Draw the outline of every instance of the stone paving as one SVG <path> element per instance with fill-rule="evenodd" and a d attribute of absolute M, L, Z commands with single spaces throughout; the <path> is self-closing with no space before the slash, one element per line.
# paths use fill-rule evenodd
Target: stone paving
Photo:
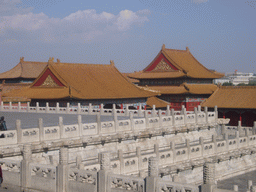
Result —
<path fill-rule="evenodd" d="M 0 112 L 0 116 L 4 116 L 7 126 L 8 130 L 14 130 L 15 128 L 16 119 L 20 119 L 21 121 L 21 127 L 24 128 L 37 128 L 38 126 L 38 119 L 41 118 L 43 119 L 43 124 L 45 127 L 50 126 L 57 126 L 59 121 L 59 117 L 62 116 L 64 125 L 77 124 L 77 114 L 62 114 L 36 113 L 6 112 Z M 82 115 L 82 122 L 85 123 L 89 123 L 96 122 L 96 115 Z M 101 121 L 113 121 L 113 116 L 101 116 Z M 118 116 L 118 120 L 122 120 L 130 118 L 128 117 L 122 116 Z"/>
<path fill-rule="evenodd" d="M 247 190 L 247 186 L 248 180 L 252 180 L 253 185 L 256 185 L 256 171 L 251 171 L 253 172 L 249 172 L 245 174 L 244 174 L 234 177 L 225 180 L 219 181 L 218 182 L 218 188 L 232 190 L 234 185 L 238 185 L 239 192 L 246 192 Z"/>

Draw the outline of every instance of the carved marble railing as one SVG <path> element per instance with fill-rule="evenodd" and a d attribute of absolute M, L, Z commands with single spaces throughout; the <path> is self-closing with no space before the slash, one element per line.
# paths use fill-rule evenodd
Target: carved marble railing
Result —
<path fill-rule="evenodd" d="M 110 139 L 121 141 L 127 139 L 135 138 L 142 136 L 150 137 L 163 134 L 176 134 L 180 132 L 186 132 L 203 129 L 217 127 L 217 112 L 212 112 L 196 110 L 194 114 L 186 113 L 186 109 L 183 109 L 182 114 L 177 115 L 172 109 L 169 116 L 163 115 L 160 110 L 159 116 L 152 116 L 145 112 L 145 117 L 139 117 L 133 118 L 133 114 L 130 114 L 130 118 L 126 120 L 118 120 L 116 112 L 113 115 L 113 121 L 102 122 L 98 113 L 95 123 L 82 123 L 82 116 L 78 114 L 78 124 L 64 125 L 62 116 L 59 120 L 58 126 L 47 127 L 43 127 L 43 121 L 40 117 L 38 121 L 38 127 L 36 128 L 22 129 L 20 120 L 16 120 L 16 130 L 0 132 L 1 137 L 0 140 L 0 146 L 3 146 L 15 144 L 23 144 L 27 143 L 40 142 L 44 148 L 50 148 L 53 143 L 50 142 L 65 141 L 65 144 L 74 143 L 88 143 L 92 140 L 91 142 L 103 142 Z M 76 141 L 72 140 L 76 137 Z"/>
<path fill-rule="evenodd" d="M 187 139 L 185 143 L 176 144 L 173 142 L 171 142 L 170 146 L 163 146 L 159 147 L 156 143 L 153 148 L 146 150 L 142 150 L 138 146 L 135 152 L 124 153 L 120 149 L 117 154 L 113 152 L 112 156 L 111 165 L 113 173 L 120 174 L 137 174 L 142 171 L 147 169 L 148 159 L 153 156 L 159 158 L 159 166 L 163 167 L 181 164 L 180 167 L 176 167 L 175 171 L 179 170 L 183 170 L 185 165 L 184 162 L 190 162 L 188 166 L 191 168 L 192 166 L 196 166 L 203 163 L 196 160 L 201 160 L 209 158 L 213 159 L 217 158 L 220 161 L 225 160 L 225 153 L 230 158 L 243 155 L 254 153 L 256 152 L 256 135 L 249 135 L 241 137 L 237 134 L 236 138 L 232 139 L 228 139 L 227 134 L 226 134 L 224 139 L 221 140 L 217 140 L 214 134 L 211 141 L 205 140 L 201 137 L 200 137 L 199 141 L 195 141 L 191 142 Z M 88 164 L 86 160 L 82 161 L 84 169 L 91 170 L 99 170 L 99 160 L 97 161 L 95 156 L 94 164 L 91 160 Z M 165 172 L 163 168 L 163 173 Z"/>
<path fill-rule="evenodd" d="M 67 103 L 67 107 L 59 107 L 59 103 L 57 101 L 56 106 L 57 107 L 50 107 L 48 102 L 46 102 L 46 106 L 45 107 L 41 107 L 39 103 L 37 101 L 36 106 L 30 106 L 29 102 L 28 101 L 26 105 L 22 105 L 19 101 L 18 104 L 14 104 L 10 101 L 9 104 L 5 104 L 1 101 L 0 110 L 0 111 L 5 112 L 18 112 L 39 113 L 45 113 L 74 114 L 78 114 L 89 115 L 96 114 L 107 115 L 111 115 L 115 113 L 119 116 L 127 116 L 131 113 L 135 116 L 143 116 L 145 113 L 151 115 L 156 116 L 165 115 L 169 116 L 171 112 L 169 106 L 167 106 L 166 110 L 160 111 L 162 110 L 156 110 L 154 104 L 152 110 L 143 110 L 141 104 L 139 105 L 137 110 L 131 110 L 129 109 L 129 105 L 127 104 L 124 109 L 116 109 L 116 105 L 114 103 L 113 105 L 113 109 L 105 109 L 102 103 L 99 108 L 99 106 L 92 106 L 92 103 L 87 106 L 82 106 L 79 102 L 77 106 L 70 106 L 70 103 Z M 177 111 L 173 112 L 177 115 L 182 114 L 184 114 L 184 106 L 182 106 L 182 110 L 181 111 Z M 201 109 L 199 105 L 198 111 L 202 110 Z M 189 111 L 185 113 L 194 113 Z"/>

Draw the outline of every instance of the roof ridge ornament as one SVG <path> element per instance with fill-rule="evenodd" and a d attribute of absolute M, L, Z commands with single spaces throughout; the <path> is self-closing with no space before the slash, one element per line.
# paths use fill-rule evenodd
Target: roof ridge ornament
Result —
<path fill-rule="evenodd" d="M 60 59 L 57 59 L 57 63 L 59 64 L 60 63 Z"/>
<path fill-rule="evenodd" d="M 162 45 L 162 50 L 165 50 L 165 44 Z"/>
<path fill-rule="evenodd" d="M 110 60 L 110 64 L 111 66 L 115 66 L 114 61 L 112 60 Z"/>
<path fill-rule="evenodd" d="M 187 45 L 186 50 L 187 52 L 191 52 L 190 51 L 188 47 Z"/>
<path fill-rule="evenodd" d="M 48 61 L 48 64 L 53 64 L 54 62 L 54 57 L 50 57 Z"/>
<path fill-rule="evenodd" d="M 20 57 L 20 63 L 23 63 L 24 61 L 24 57 Z"/>

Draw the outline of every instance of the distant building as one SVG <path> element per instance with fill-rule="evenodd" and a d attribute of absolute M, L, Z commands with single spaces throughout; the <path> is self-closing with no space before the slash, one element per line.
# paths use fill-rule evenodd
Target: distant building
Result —
<path fill-rule="evenodd" d="M 222 84 L 227 82 L 228 83 L 232 83 L 234 85 L 243 84 L 247 84 L 251 83 L 256 82 L 256 77 L 253 73 L 249 73 L 237 72 L 237 69 L 235 72 L 231 73 L 226 73 L 226 75 L 224 77 L 217 79 L 214 80 L 214 83 L 217 84 Z"/>
<path fill-rule="evenodd" d="M 139 86 L 146 87 L 153 90 L 157 91 L 162 95 L 159 98 L 171 103 L 172 107 L 176 110 L 180 110 L 183 104 L 188 110 L 193 110 L 197 106 L 204 100 L 207 98 L 216 90 L 217 86 L 213 84 L 213 79 L 221 78 L 225 75 L 206 68 L 194 58 L 187 47 L 186 50 L 167 49 L 164 44 L 161 50 L 152 62 L 142 71 L 129 74 L 128 73 L 128 77 L 139 80 Z"/>

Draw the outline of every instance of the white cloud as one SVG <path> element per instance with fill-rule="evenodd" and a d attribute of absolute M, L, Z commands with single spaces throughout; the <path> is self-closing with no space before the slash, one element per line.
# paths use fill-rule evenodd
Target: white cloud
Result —
<path fill-rule="evenodd" d="M 24 8 L 18 7 L 16 6 L 22 3 L 21 0 L 0 0 L 0 17 L 3 16 L 8 16 L 16 14 L 20 14 L 27 13 L 27 12 L 32 11 L 32 8 Z"/>
<path fill-rule="evenodd" d="M 19 42 L 26 41 L 56 42 L 65 41 L 67 42 L 88 41 L 98 37 L 107 38 L 110 34 L 121 33 L 131 29 L 135 25 L 140 25 L 150 20 L 146 16 L 151 12 L 148 10 L 143 10 L 136 12 L 128 10 L 119 11 L 121 12 L 116 15 L 107 12 L 97 13 L 96 10 L 80 10 L 74 13 L 73 13 L 62 19 L 58 18 L 49 18 L 46 14 L 42 13 L 36 14 L 27 9 L 20 8 L 21 10 L 11 15 L 7 14 L 0 16 L 0 38 L 3 38 L 7 43 L 9 39 L 14 39 Z M 15 6 L 21 0 L 16 0 L 16 3 L 6 3 L 2 0 L 0 0 L 0 5 L 11 7 Z"/>
<path fill-rule="evenodd" d="M 208 2 L 210 0 L 191 0 L 192 2 L 197 4 L 204 3 Z"/>

